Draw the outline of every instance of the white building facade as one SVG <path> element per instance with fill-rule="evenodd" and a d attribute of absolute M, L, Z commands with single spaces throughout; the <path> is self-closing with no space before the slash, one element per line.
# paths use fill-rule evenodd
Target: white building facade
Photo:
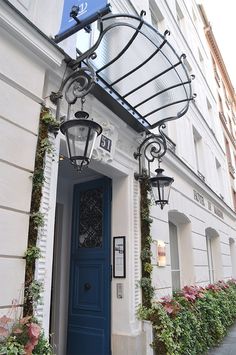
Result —
<path fill-rule="evenodd" d="M 37 306 L 36 314 L 41 321 L 46 333 L 52 333 L 56 354 L 96 355 L 153 354 L 150 345 L 151 328 L 138 320 L 135 314 L 141 302 L 141 291 L 138 283 L 141 277 L 140 194 L 138 181 L 133 178 L 138 169 L 138 164 L 133 155 L 143 138 L 133 128 L 93 95 L 89 94 L 84 105 L 85 110 L 103 127 L 103 133 L 111 142 L 111 150 L 104 149 L 99 138 L 96 144 L 89 168 L 79 174 L 68 161 L 64 136 L 60 132 L 56 138 L 51 134 L 50 139 L 54 147 L 53 153 L 47 154 L 45 161 L 45 179 L 41 203 L 41 211 L 45 217 L 44 227 L 40 229 L 38 242 L 43 256 L 37 261 L 35 278 L 43 282 L 42 303 Z M 169 138 L 170 146 L 162 162 L 167 175 L 174 177 L 169 204 L 162 210 L 153 204 L 151 209 L 152 227 L 152 277 L 156 298 L 170 294 L 175 290 L 191 284 L 201 285 L 231 278 L 236 272 L 235 256 L 236 220 L 233 203 L 222 129 L 219 121 L 214 76 L 209 49 L 207 45 L 198 8 L 194 1 L 139 0 L 134 1 L 114 0 L 111 4 L 113 13 L 127 13 L 138 15 L 142 9 L 146 11 L 145 21 L 150 23 L 162 33 L 167 29 L 171 31 L 170 42 L 177 52 L 187 54 L 185 64 L 190 76 L 194 73 L 193 90 L 198 95 L 185 116 L 167 124 L 166 133 Z M 1 231 L 0 272 L 2 284 L 0 299 L 0 314 L 5 314 L 11 310 L 13 301 L 22 311 L 25 274 L 25 262 L 24 255 L 27 245 L 32 183 L 40 112 L 42 103 L 55 112 L 55 107 L 49 99 L 51 92 L 57 92 L 65 75 L 68 56 L 63 49 L 71 56 L 76 37 L 65 40 L 60 48 L 50 39 L 58 33 L 63 5 L 63 0 L 42 1 L 14 0 L 0 2 L 1 53 L 0 62 L 0 122 L 2 129 L 0 156 L 0 225 Z M 115 253 L 115 242 L 125 243 L 125 267 L 122 277 L 118 277 Z M 84 234 L 94 236 L 94 230 L 102 230 L 102 238 L 96 241 L 95 248 L 89 248 Z M 165 244 L 166 260 L 163 266 L 158 266 L 157 245 L 160 241 Z M 93 230 L 86 230 L 86 223 L 91 225 Z M 63 106 L 61 116 L 67 113 Z M 93 220 L 87 221 L 88 214 Z"/>

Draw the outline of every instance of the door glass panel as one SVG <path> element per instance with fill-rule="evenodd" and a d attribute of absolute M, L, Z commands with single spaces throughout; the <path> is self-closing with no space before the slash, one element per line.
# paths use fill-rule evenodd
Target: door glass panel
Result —
<path fill-rule="evenodd" d="M 103 223 L 103 192 L 101 188 L 96 188 L 84 191 L 81 191 L 80 195 L 79 208 L 80 212 L 79 225 L 79 247 L 88 248 L 102 248 L 103 239 L 102 241 Z"/>

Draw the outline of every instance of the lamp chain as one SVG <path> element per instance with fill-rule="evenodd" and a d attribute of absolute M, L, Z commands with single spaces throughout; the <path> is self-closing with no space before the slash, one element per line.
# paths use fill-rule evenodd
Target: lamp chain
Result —
<path fill-rule="evenodd" d="M 85 101 L 86 101 L 85 97 L 81 97 L 81 111 L 83 111 Z"/>

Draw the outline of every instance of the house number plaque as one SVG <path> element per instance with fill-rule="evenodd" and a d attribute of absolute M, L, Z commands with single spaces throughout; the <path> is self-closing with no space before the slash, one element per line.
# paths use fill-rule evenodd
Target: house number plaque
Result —
<path fill-rule="evenodd" d="M 100 143 L 100 147 L 109 152 L 111 152 L 112 142 L 113 141 L 104 135 L 101 135 Z"/>

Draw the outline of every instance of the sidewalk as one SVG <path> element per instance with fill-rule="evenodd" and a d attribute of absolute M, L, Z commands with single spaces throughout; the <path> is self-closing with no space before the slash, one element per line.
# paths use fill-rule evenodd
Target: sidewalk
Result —
<path fill-rule="evenodd" d="M 230 330 L 227 336 L 223 339 L 222 343 L 218 347 L 211 349 L 208 353 L 208 355 L 236 355 L 236 324 L 234 324 L 230 329 Z"/>

